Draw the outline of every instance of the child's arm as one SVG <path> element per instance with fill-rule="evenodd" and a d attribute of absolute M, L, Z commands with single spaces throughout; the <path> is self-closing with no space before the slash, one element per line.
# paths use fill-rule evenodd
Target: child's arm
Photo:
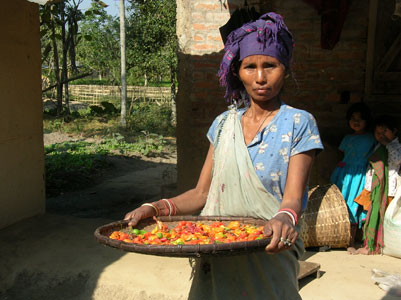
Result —
<path fill-rule="evenodd" d="M 396 138 L 394 139 L 386 145 L 386 147 L 388 151 L 388 162 L 392 164 L 399 165 L 401 164 L 401 145 L 398 140 L 398 138 Z"/>

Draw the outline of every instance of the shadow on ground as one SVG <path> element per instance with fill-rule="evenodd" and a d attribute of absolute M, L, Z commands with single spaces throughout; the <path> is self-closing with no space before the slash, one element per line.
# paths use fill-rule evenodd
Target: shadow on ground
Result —
<path fill-rule="evenodd" d="M 118 271 L 106 271 L 128 254 L 122 251 L 104 246 L 94 242 L 93 233 L 97 227 L 123 218 L 126 213 L 144 202 L 152 201 L 162 196 L 170 196 L 174 191 L 176 180 L 176 160 L 174 156 L 149 159 L 118 157 L 113 159 L 114 169 L 104 175 L 100 183 L 81 190 L 46 199 L 46 214 L 26 220 L 0 230 L 0 299 L 24 300 L 92 299 L 97 292 L 96 299 L 120 299 L 122 295 L 113 290 L 113 286 L 119 283 L 112 280 L 99 290 L 99 281 L 102 276 L 106 278 L 103 282 L 109 282 L 109 277 L 118 275 Z M 136 260 L 147 262 L 144 258 L 129 253 L 134 272 Z M 144 290 L 138 299 L 148 299 Z"/>
<path fill-rule="evenodd" d="M 175 156 L 148 160 L 126 157 L 113 157 L 113 169 L 107 172 L 99 183 L 85 189 L 62 194 L 56 197 L 49 197 L 46 201 L 46 211 L 50 213 L 69 215 L 78 217 L 93 218 L 107 218 L 115 220 L 123 219 L 124 214 L 140 205 L 141 203 L 162 197 L 167 197 L 174 193 L 174 189 L 176 181 L 176 171 Z"/>

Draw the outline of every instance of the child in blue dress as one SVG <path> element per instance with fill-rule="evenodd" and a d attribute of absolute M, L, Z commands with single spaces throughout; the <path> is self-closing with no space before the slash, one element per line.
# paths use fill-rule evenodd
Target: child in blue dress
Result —
<path fill-rule="evenodd" d="M 347 112 L 346 117 L 349 126 L 354 132 L 344 137 L 338 149 L 345 155 L 334 170 L 331 176 L 331 182 L 337 185 L 341 192 L 346 202 L 349 214 L 351 226 L 351 231 L 350 244 L 347 250 L 351 253 L 355 253 L 354 245 L 357 228 L 361 228 L 362 221 L 366 218 L 366 212 L 363 211 L 363 207 L 353 200 L 360 194 L 364 187 L 365 183 L 365 177 L 368 164 L 368 158 L 372 152 L 376 144 L 376 140 L 371 132 L 369 132 L 369 128 L 371 121 L 371 113 L 369 107 L 361 101 L 350 106 Z"/>

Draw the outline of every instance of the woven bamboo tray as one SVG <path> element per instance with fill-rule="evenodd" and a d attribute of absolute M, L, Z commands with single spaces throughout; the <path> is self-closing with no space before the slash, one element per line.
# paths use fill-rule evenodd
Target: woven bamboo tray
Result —
<path fill-rule="evenodd" d="M 345 248 L 349 245 L 350 239 L 350 225 L 349 216 L 346 204 L 340 190 L 333 184 L 326 184 L 328 185 L 317 186 L 309 191 L 309 198 L 307 207 L 301 218 L 302 222 L 301 229 L 301 236 L 306 247 L 313 247 L 328 246 L 332 248 Z"/>
<path fill-rule="evenodd" d="M 207 255 L 218 256 L 235 255 L 246 254 L 257 251 L 263 251 L 266 246 L 270 242 L 270 238 L 265 238 L 258 240 L 250 241 L 215 244 L 191 245 L 150 245 L 127 243 L 109 238 L 110 234 L 116 230 L 122 230 L 128 226 L 128 221 L 117 221 L 97 228 L 94 234 L 95 240 L 105 245 L 126 251 L 151 255 L 177 257 L 198 257 Z M 210 224 L 216 221 L 220 221 L 226 225 L 231 221 L 238 221 L 242 224 L 248 224 L 260 226 L 264 225 L 266 221 L 259 219 L 235 217 L 213 217 L 191 216 L 176 216 L 166 217 L 162 216 L 157 218 L 170 228 L 174 227 L 181 221 L 190 221 L 195 222 L 199 221 L 206 224 Z M 151 219 L 144 219 L 134 227 L 150 231 L 155 227 L 155 221 Z"/>

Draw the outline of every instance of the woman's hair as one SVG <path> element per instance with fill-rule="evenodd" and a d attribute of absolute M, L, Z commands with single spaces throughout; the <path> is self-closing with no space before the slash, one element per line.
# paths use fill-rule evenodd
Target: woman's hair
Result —
<path fill-rule="evenodd" d="M 382 126 L 387 128 L 394 132 L 397 128 L 397 122 L 392 116 L 388 115 L 381 115 L 374 120 L 374 127 Z"/>
<path fill-rule="evenodd" d="M 371 125 L 372 121 L 372 117 L 370 108 L 363 102 L 359 102 L 352 104 L 348 109 L 346 115 L 346 120 L 349 122 L 351 119 L 353 114 L 357 112 L 359 112 L 361 116 L 362 119 L 365 120 L 366 124 L 366 129 L 369 129 Z"/>

